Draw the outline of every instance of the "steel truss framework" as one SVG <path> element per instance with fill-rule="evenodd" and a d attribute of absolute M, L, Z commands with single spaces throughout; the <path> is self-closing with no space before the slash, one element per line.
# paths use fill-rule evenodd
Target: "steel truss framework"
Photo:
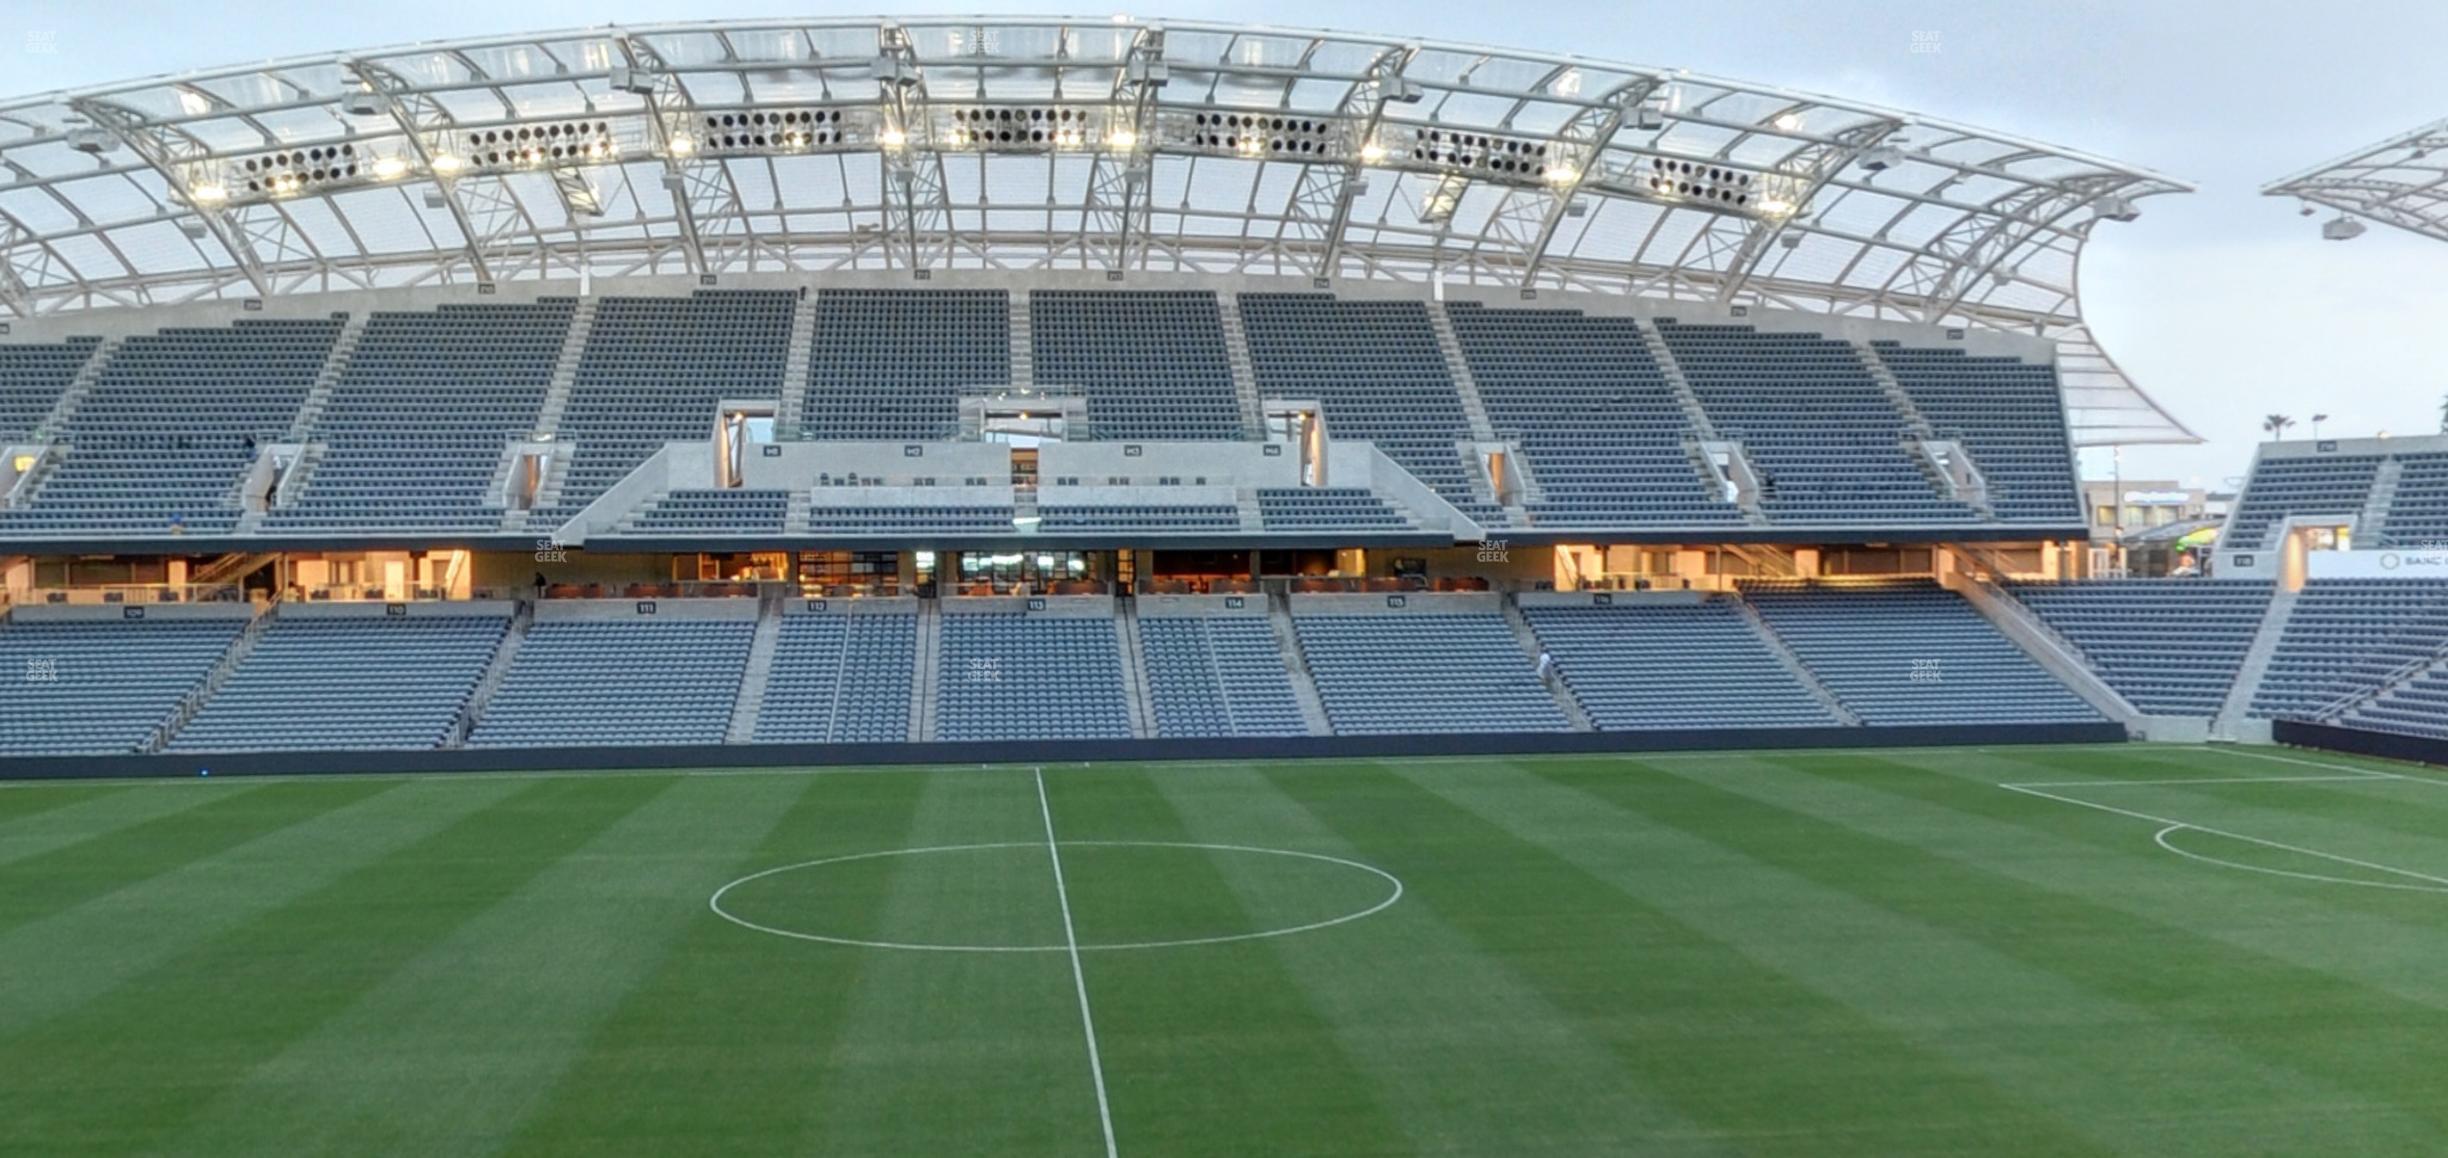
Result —
<path fill-rule="evenodd" d="M 2440 240 L 2448 240 L 2448 119 L 2427 124 L 2332 161 L 2270 183 L 2262 188 L 2265 195 L 2294 198 Z"/>
<path fill-rule="evenodd" d="M 2130 219 L 2133 201 L 2188 185 L 2092 156 L 1874 106 L 1670 70 L 1467 45 L 1212 23 L 947 18 L 909 21 L 721 22 L 581 30 L 300 58 L 0 102 L 0 310 L 29 317 L 89 309 L 364 288 L 632 274 L 1054 268 L 1386 279 L 1621 294 L 2009 331 L 2056 340 L 2078 443 L 2192 441 L 2092 340 L 2077 295 L 2080 250 L 2098 221 Z"/>

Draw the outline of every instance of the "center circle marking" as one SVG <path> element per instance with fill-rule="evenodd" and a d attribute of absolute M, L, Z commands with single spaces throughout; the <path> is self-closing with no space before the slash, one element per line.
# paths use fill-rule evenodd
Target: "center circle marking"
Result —
<path fill-rule="evenodd" d="M 726 895 L 739 887 L 774 876 L 833 865 L 903 856 L 1004 849 L 1046 849 L 1045 842 L 994 842 L 878 851 L 817 859 L 774 867 L 733 880 L 717 889 L 709 899 L 709 908 L 718 916 L 744 928 L 786 938 L 844 946 L 926 952 L 985 953 L 1062 953 L 1072 951 L 1069 944 L 1031 945 L 981 945 L 901 942 L 828 935 L 758 923 L 723 907 Z M 1323 920 L 1234 934 L 1121 943 L 1079 943 L 1079 952 L 1169 949 L 1258 940 L 1316 931 L 1372 917 L 1401 901 L 1405 890 L 1401 879 L 1373 865 L 1325 854 L 1229 844 L 1153 841 L 1064 841 L 1057 842 L 1056 848 L 1158 848 L 1251 854 L 1320 862 L 1360 871 L 1381 879 L 1388 887 L 1388 894 L 1371 906 Z"/>

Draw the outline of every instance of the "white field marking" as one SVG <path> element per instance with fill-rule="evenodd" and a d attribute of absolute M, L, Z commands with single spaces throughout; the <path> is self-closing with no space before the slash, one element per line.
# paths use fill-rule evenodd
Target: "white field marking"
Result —
<path fill-rule="evenodd" d="M 1034 779 L 1045 830 L 1046 843 L 1061 913 L 1095 1089 L 1107 1158 L 1116 1158 L 1118 1151 L 1089 995 L 1062 868 L 1061 859 L 1042 769 L 1036 769 Z"/>
<path fill-rule="evenodd" d="M 2190 829 L 2235 840 L 2366 869 L 2410 878 L 2441 886 L 2441 891 L 2448 891 L 2448 879 L 2409 870 L 2166 817 L 2061 795 L 2025 785 L 2001 784 L 2001 788 L 2027 795 L 2155 823 L 2169 828 Z"/>
<path fill-rule="evenodd" d="M 928 952 L 983 953 L 1066 953 L 1070 945 L 990 945 L 896 942 L 834 936 L 766 925 L 744 918 L 723 907 L 723 899 L 732 889 L 761 879 L 795 871 L 866 860 L 937 853 L 1041 847 L 1035 842 L 995 842 L 866 852 L 783 865 L 753 873 L 723 885 L 709 899 L 710 910 L 732 923 L 759 932 L 800 940 L 853 947 Z M 1379 877 L 1391 887 L 1387 896 L 1370 907 L 1331 918 L 1298 925 L 1233 934 L 1139 942 L 1078 944 L 1081 952 L 1135 951 L 1179 948 L 1267 939 L 1321 930 L 1371 917 L 1401 900 L 1406 888 L 1400 879 L 1372 865 L 1325 854 L 1239 845 L 1184 842 L 1065 840 L 1064 847 L 1165 848 L 1242 853 L 1312 860 L 1358 870 Z"/>
<path fill-rule="evenodd" d="M 2263 760 L 2317 768 L 2356 772 L 2372 777 L 2448 787 L 2448 780 L 2360 766 L 2320 761 L 2256 751 L 2237 749 L 2230 754 Z"/>
<path fill-rule="evenodd" d="M 2176 846 L 2169 839 L 2171 834 L 2195 828 L 2188 824 L 2163 827 L 2153 838 L 2161 848 L 2187 858 L 2228 868 L 2312 881 L 2397 890 L 2448 892 L 2448 888 L 2437 885 L 2374 881 L 2286 870 L 2231 861 L 2193 852 Z"/>
<path fill-rule="evenodd" d="M 2289 783 L 2313 783 L 2393 780 L 2397 778 L 2384 775 L 2359 775 L 2350 775 L 2174 778 L 2160 779 L 2107 779 L 2082 781 L 2016 782 L 2001 787 L 2040 788 L 2061 787 L 2072 788 L 2214 784 Z"/>

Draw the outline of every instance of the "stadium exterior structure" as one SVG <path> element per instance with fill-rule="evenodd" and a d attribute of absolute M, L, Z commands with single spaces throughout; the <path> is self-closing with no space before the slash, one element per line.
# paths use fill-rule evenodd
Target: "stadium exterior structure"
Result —
<path fill-rule="evenodd" d="M 2055 342 L 2076 444 L 2191 440 L 2192 433 L 2134 386 L 2090 334 L 2077 294 L 2080 251 L 2099 220 L 2132 220 L 2140 199 L 2188 187 L 2143 169 L 1896 110 L 1669 69 L 1423 40 L 1214 23 L 949 17 L 897 21 L 714 22 L 591 29 L 301 57 L 0 102 L 0 312 L 21 318 L 205 300 L 269 301 L 300 293 L 664 274 L 723 281 L 745 274 L 888 270 L 910 279 L 958 269 L 1265 274 L 1332 286 L 1382 279 L 1578 297 L 1570 291 L 2031 335 Z"/>
<path fill-rule="evenodd" d="M 2448 240 L 2448 151 L 2448 120 L 2431 122 L 2264 185 L 2264 195 L 2300 199 L 2306 206 L 2321 205 L 2353 218 L 2369 219 L 2436 240 Z M 2330 233 L 2334 239 L 2348 239 L 2360 230 Z"/>

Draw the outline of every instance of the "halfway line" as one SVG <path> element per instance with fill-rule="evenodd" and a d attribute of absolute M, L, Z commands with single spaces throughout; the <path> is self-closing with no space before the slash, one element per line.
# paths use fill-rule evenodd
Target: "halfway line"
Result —
<path fill-rule="evenodd" d="M 1065 935 L 1087 1046 L 1103 1133 L 1105 1152 L 1108 1158 L 1117 1158 L 1118 1152 L 1089 996 L 1085 981 L 1081 953 L 1074 926 L 1053 822 L 1041 767 L 1033 770 Z"/>

